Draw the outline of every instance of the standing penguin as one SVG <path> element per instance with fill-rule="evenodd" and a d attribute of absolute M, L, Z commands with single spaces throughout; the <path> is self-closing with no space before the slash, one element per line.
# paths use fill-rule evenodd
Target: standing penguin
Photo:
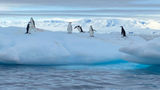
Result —
<path fill-rule="evenodd" d="M 31 17 L 30 21 L 31 25 L 30 23 L 30 29 L 34 30 L 35 32 L 36 30 L 36 28 L 34 19 Z"/>
<path fill-rule="evenodd" d="M 72 22 L 69 22 L 67 29 L 68 33 L 71 34 L 72 32 Z"/>
<path fill-rule="evenodd" d="M 120 25 L 121 29 L 121 35 L 124 37 L 126 37 L 126 33 L 122 25 L 121 27 Z"/>
<path fill-rule="evenodd" d="M 84 32 L 81 26 L 77 25 L 79 26 L 75 26 L 74 30 L 75 29 L 77 28 L 80 33 L 84 33 Z"/>
<path fill-rule="evenodd" d="M 92 24 L 89 29 L 90 37 L 94 37 L 94 31 L 97 31 L 93 29 Z"/>
<path fill-rule="evenodd" d="M 30 34 L 29 30 L 30 32 L 30 27 L 31 23 L 30 21 L 27 25 L 26 29 L 26 33 L 24 34 Z"/>
<path fill-rule="evenodd" d="M 36 30 L 35 23 L 35 22 L 31 16 L 30 20 L 27 25 L 26 30 L 26 34 L 30 34 L 30 31 L 33 30 L 35 31 Z"/>

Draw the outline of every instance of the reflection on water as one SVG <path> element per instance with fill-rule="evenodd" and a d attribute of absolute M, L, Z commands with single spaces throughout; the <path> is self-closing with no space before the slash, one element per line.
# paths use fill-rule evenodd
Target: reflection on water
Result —
<path fill-rule="evenodd" d="M 100 65 L 70 66 L 30 66 L 4 65 L 0 65 L 0 89 L 8 90 L 22 90 L 26 89 L 33 90 L 49 90 L 58 89 L 62 90 L 66 89 L 70 90 L 71 89 L 73 90 L 78 89 L 82 90 L 83 89 L 110 89 L 115 90 L 119 89 L 128 90 L 142 90 L 159 89 L 160 87 L 160 67 L 158 66 L 152 66 L 142 65 L 131 63 L 123 62 L 125 63 L 116 64 Z"/>

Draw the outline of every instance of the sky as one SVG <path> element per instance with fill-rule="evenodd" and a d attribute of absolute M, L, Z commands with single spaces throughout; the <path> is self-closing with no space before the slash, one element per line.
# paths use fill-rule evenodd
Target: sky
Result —
<path fill-rule="evenodd" d="M 125 17 L 132 16 L 142 16 L 147 17 L 145 16 L 151 17 L 149 16 L 156 17 L 160 17 L 160 0 L 0 0 L 0 7 L 1 5 L 0 12 L 1 10 L 0 15 L 23 15 L 65 15 L 75 15 L 94 16 L 127 16 Z"/>
<path fill-rule="evenodd" d="M 160 0 L 0 0 L 0 20 L 3 21 L 18 21 L 23 20 L 27 21 L 32 17 L 36 20 L 51 18 L 57 18 L 57 16 L 59 20 L 59 17 L 65 20 L 70 21 L 79 20 L 79 17 L 85 17 L 89 18 L 96 17 L 111 17 L 115 18 L 116 17 L 120 18 L 123 17 L 127 18 L 129 17 L 138 19 L 140 18 L 148 20 L 149 19 L 153 19 L 157 21 L 151 21 L 153 26 L 154 27 L 159 28 L 160 18 Z M 14 16 L 18 16 L 17 18 Z M 22 17 L 18 17 L 20 16 L 22 16 Z M 68 19 L 65 18 L 67 17 Z"/>

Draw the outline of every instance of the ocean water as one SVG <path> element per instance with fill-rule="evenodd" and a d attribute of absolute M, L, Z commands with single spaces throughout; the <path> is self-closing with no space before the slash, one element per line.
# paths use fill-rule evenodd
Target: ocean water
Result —
<path fill-rule="evenodd" d="M 109 64 L 85 65 L 76 65 L 56 66 L 37 66 L 17 65 L 0 65 L 0 90 L 159 90 L 160 88 L 160 67 L 158 66 L 143 65 L 139 64 L 126 62 L 123 61 L 119 63 Z"/>

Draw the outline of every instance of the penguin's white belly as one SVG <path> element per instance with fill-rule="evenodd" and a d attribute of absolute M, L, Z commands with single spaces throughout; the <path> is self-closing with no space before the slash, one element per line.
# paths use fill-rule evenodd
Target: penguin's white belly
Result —
<path fill-rule="evenodd" d="M 30 29 L 29 27 L 30 31 L 36 31 L 36 28 L 32 25 L 30 25 Z"/>
<path fill-rule="evenodd" d="M 79 28 L 78 27 L 78 31 L 81 32 L 81 29 Z"/>
<path fill-rule="evenodd" d="M 72 31 L 72 26 L 68 26 L 67 30 L 70 34 Z"/>
<path fill-rule="evenodd" d="M 90 36 L 93 37 L 94 36 L 94 32 L 92 31 L 90 31 Z"/>

